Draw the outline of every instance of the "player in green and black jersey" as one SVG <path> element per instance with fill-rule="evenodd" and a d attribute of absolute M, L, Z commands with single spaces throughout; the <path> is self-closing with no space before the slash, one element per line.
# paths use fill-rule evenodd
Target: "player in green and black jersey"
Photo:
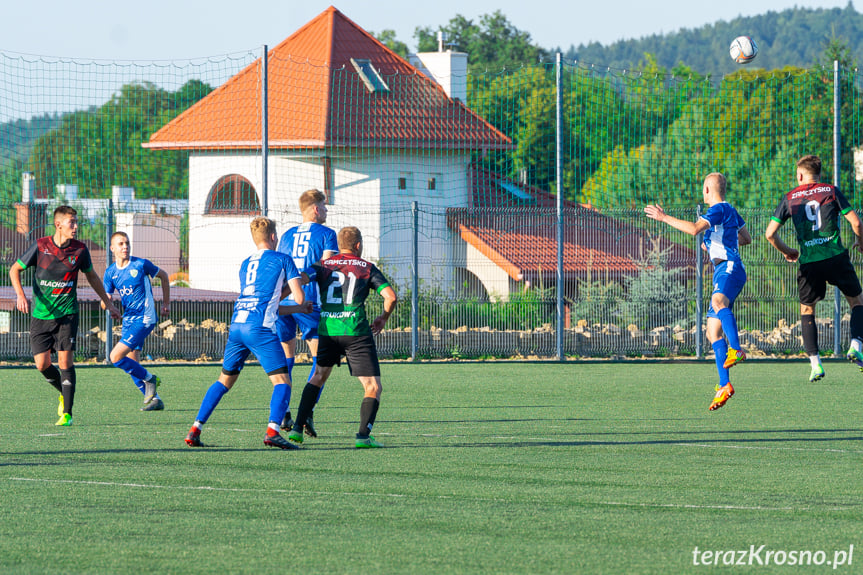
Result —
<path fill-rule="evenodd" d="M 77 211 L 69 206 L 60 206 L 54 210 L 55 234 L 37 240 L 19 257 L 10 270 L 11 283 L 16 293 L 16 308 L 23 313 L 31 313 L 30 305 L 22 286 L 20 275 L 23 270 L 34 266 L 32 317 L 30 327 L 30 340 L 36 366 L 50 384 L 60 392 L 57 425 L 71 425 L 76 379 L 74 365 L 75 340 L 78 329 L 77 279 L 79 271 L 83 272 L 114 318 L 119 319 L 120 315 L 105 292 L 100 277 L 93 269 L 89 251 L 85 244 L 75 239 L 78 228 Z M 57 351 L 59 369 L 51 363 L 51 351 Z"/>
<path fill-rule="evenodd" d="M 373 335 L 381 331 L 397 303 L 397 295 L 385 277 L 374 264 L 361 258 L 363 245 L 360 230 L 355 227 L 345 227 L 340 230 L 337 237 L 339 253 L 312 266 L 312 281 L 316 281 L 321 297 L 321 314 L 318 330 L 319 340 L 317 369 L 314 375 L 304 388 L 296 419 L 288 438 L 300 444 L 303 440 L 303 427 L 316 402 L 319 392 L 335 366 L 340 364 L 342 355 L 346 357 L 351 375 L 359 378 L 365 392 L 360 411 L 360 425 L 355 444 L 356 448 L 370 448 L 383 447 L 370 434 L 378 409 L 382 390 L 379 364 Z M 365 310 L 365 301 L 372 289 L 384 298 L 383 313 L 369 324 Z"/>
<path fill-rule="evenodd" d="M 819 182 L 822 162 L 818 156 L 808 155 L 798 160 L 796 174 L 798 186 L 785 195 L 776 209 L 766 231 L 766 238 L 789 262 L 800 261 L 797 279 L 801 314 L 801 326 L 804 348 L 811 361 L 810 381 L 816 381 L 824 377 L 825 373 L 819 355 L 817 326 L 815 320 L 815 305 L 825 297 L 827 283 L 836 286 L 845 296 L 851 308 L 850 330 L 852 339 L 847 355 L 848 360 L 856 363 L 863 372 L 863 290 L 846 248 L 842 244 L 839 225 L 841 215 L 849 223 L 855 236 L 853 247 L 863 253 L 863 225 L 845 197 L 835 186 Z M 790 218 L 793 222 L 800 249 L 790 248 L 778 235 L 779 228 Z"/>

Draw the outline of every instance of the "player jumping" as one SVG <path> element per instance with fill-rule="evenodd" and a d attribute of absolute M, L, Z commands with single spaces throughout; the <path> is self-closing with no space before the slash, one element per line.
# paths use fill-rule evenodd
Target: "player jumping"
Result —
<path fill-rule="evenodd" d="M 726 177 L 716 171 L 705 178 L 703 186 L 703 200 L 710 208 L 693 223 L 667 215 L 659 205 L 648 205 L 644 209 L 647 216 L 693 236 L 704 232 L 703 247 L 708 253 L 714 267 L 711 307 L 707 315 L 707 334 L 713 347 L 719 378 L 715 396 L 709 407 L 711 411 L 719 409 L 735 394 L 730 379 L 729 368 L 745 360 L 746 356 L 740 345 L 736 320 L 732 310 L 734 302 L 744 287 L 747 277 L 739 252 L 739 247 L 751 243 L 751 238 L 744 221 L 735 209 L 725 201 L 726 191 Z"/>

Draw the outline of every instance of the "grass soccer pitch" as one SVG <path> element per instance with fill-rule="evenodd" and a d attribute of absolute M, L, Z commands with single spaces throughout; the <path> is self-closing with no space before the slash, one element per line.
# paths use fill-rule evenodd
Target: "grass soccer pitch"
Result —
<path fill-rule="evenodd" d="M 258 365 L 249 366 L 213 414 L 201 437 L 207 448 L 191 449 L 183 441 L 205 391 L 220 371 L 217 366 L 160 366 L 165 412 L 140 412 L 141 396 L 127 376 L 115 368 L 79 367 L 73 427 L 55 427 L 57 396 L 34 368 L 0 370 L 0 573 L 673 573 L 689 571 L 748 571 L 726 565 L 729 557 L 756 565 L 759 572 L 793 572 L 826 571 L 846 554 L 838 572 L 859 572 L 863 566 L 863 375 L 847 363 L 826 363 L 827 378 L 808 384 L 809 363 L 798 361 L 771 363 L 748 362 L 731 370 L 737 394 L 720 411 L 708 412 L 716 374 L 712 363 L 505 363 L 383 364 L 383 398 L 374 433 L 387 449 L 354 450 L 362 390 L 345 368 L 334 370 L 314 417 L 320 438 L 306 440 L 303 451 L 268 449 L 263 444 L 271 386 Z M 298 366 L 291 406 L 295 412 L 309 367 Z"/>

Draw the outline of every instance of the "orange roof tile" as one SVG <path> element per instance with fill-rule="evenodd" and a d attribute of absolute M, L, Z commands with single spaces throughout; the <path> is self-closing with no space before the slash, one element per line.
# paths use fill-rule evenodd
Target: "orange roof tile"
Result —
<path fill-rule="evenodd" d="M 448 97 L 442 88 L 331 6 L 268 52 L 268 136 L 271 148 L 295 148 L 327 146 L 450 149 L 507 149 L 512 147 L 512 141 L 461 103 Z M 176 149 L 245 149 L 259 147 L 261 139 L 260 63 L 258 59 L 152 135 L 144 147 Z M 350 58 L 370 60 L 388 86 L 389 92 L 370 92 L 354 68 Z"/>
<path fill-rule="evenodd" d="M 450 208 L 447 212 L 449 228 L 457 230 L 462 239 L 479 251 L 516 281 L 544 279 L 553 281 L 556 276 L 557 256 L 557 220 L 554 195 L 531 186 L 519 185 L 520 191 L 531 199 L 516 201 L 500 187 L 500 183 L 516 184 L 512 180 L 472 165 L 470 170 L 474 208 Z M 564 206 L 566 222 L 564 233 L 564 276 L 568 279 L 602 273 L 615 277 L 636 273 L 653 241 L 658 241 L 658 249 L 669 249 L 669 267 L 676 268 L 694 266 L 696 254 L 692 250 L 670 242 L 663 238 L 656 240 L 648 236 L 646 231 L 625 221 L 616 219 L 587 207 L 565 200 Z"/>

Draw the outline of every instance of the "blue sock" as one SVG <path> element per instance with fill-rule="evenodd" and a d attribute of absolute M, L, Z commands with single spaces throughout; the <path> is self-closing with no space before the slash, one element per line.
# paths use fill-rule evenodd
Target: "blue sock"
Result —
<path fill-rule="evenodd" d="M 312 378 L 315 373 L 317 365 L 317 357 L 313 355 L 312 360 L 312 365 L 311 370 L 308 377 L 307 382 L 307 384 Z"/>
<path fill-rule="evenodd" d="M 134 379 L 135 378 L 142 380 L 146 378 L 149 375 L 146 369 L 144 368 L 137 362 L 128 357 L 124 357 L 120 361 L 112 363 L 114 366 L 122 370 L 128 374 Z"/>
<path fill-rule="evenodd" d="M 288 373 L 289 378 L 292 380 L 292 370 L 294 366 L 295 360 L 295 358 L 286 358 Z"/>
<path fill-rule="evenodd" d="M 738 334 L 738 330 L 735 318 L 730 308 L 723 308 L 717 312 L 717 317 L 721 322 L 724 333 L 728 340 L 728 346 L 736 350 L 741 350 Z"/>
<path fill-rule="evenodd" d="M 216 381 L 208 389 L 203 400 L 197 416 L 196 421 L 200 421 L 202 424 L 206 422 L 222 398 L 229 390 L 220 382 Z"/>
<path fill-rule="evenodd" d="M 279 425 L 284 418 L 289 405 L 291 393 L 291 386 L 288 384 L 278 384 L 273 386 L 273 392 L 271 397 L 269 422 Z"/>
<path fill-rule="evenodd" d="M 725 361 L 727 357 L 728 345 L 724 339 L 720 339 L 712 343 L 712 346 L 715 353 L 715 360 L 719 376 L 720 388 L 730 382 L 729 369 L 723 367 Z"/>
<path fill-rule="evenodd" d="M 133 382 L 142 394 L 142 395 L 145 394 L 145 386 L 143 382 L 140 378 L 136 378 L 135 376 L 131 376 Z"/>

